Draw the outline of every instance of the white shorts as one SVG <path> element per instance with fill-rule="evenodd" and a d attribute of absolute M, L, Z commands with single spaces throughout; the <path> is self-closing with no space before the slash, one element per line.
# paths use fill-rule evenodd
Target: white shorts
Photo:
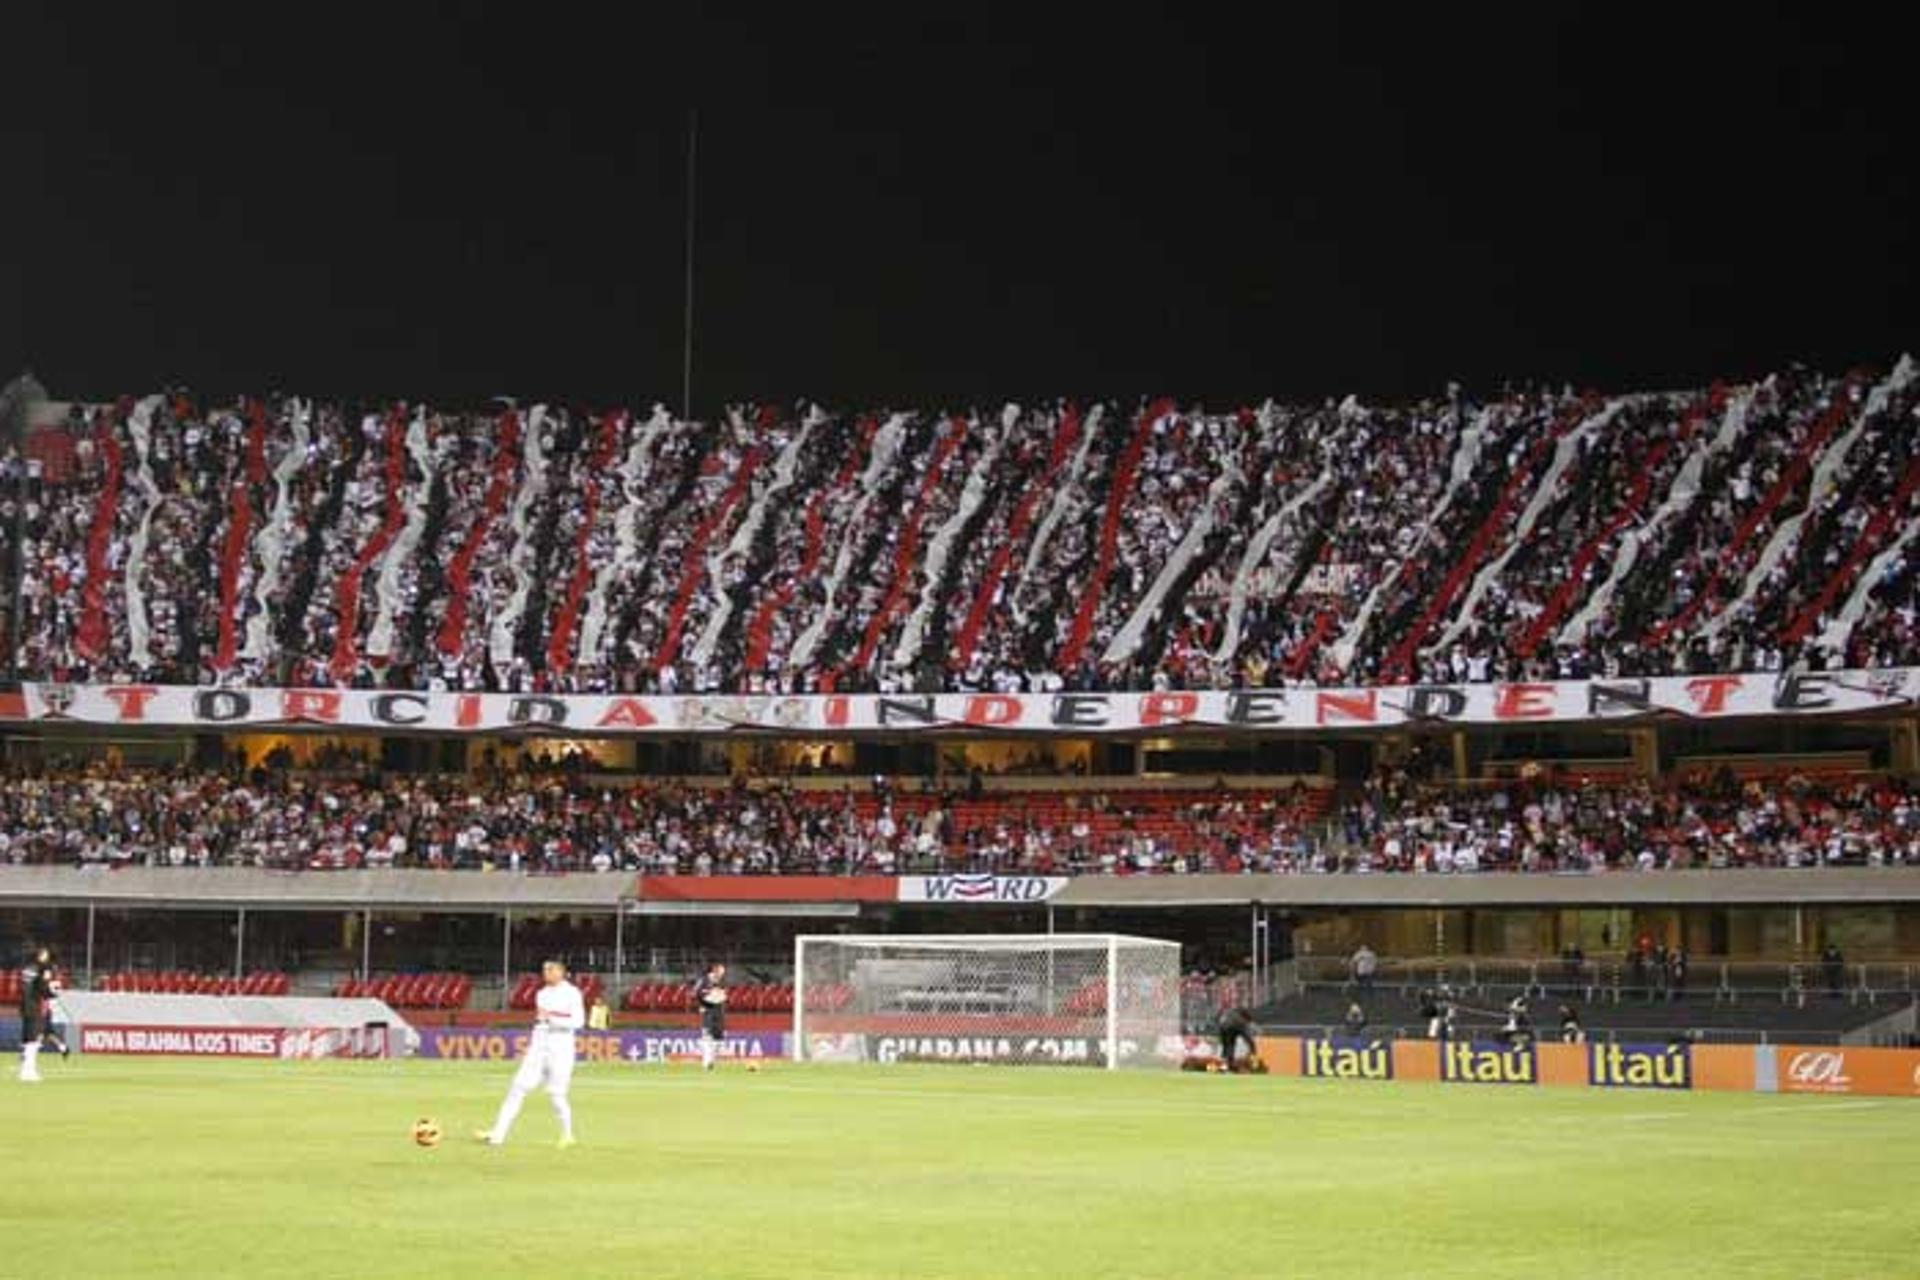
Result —
<path fill-rule="evenodd" d="M 544 1084 L 549 1093 L 565 1094 L 569 1089 L 575 1061 L 575 1037 L 571 1034 L 536 1030 L 531 1037 L 514 1079 L 515 1086 L 525 1091 L 530 1091 Z"/>

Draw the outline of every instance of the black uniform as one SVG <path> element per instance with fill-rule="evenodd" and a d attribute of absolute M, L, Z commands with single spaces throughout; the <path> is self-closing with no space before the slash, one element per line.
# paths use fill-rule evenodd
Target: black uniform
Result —
<path fill-rule="evenodd" d="M 55 971 L 52 966 L 35 961 L 29 963 L 21 972 L 20 995 L 21 1041 L 23 1045 L 37 1043 L 51 1028 L 51 1008 L 57 989 Z"/>
<path fill-rule="evenodd" d="M 702 977 L 695 988 L 695 1001 L 700 1013 L 703 1036 L 714 1040 L 724 1040 L 727 992 L 723 980 L 717 980 L 709 974 Z"/>
<path fill-rule="evenodd" d="M 1257 1052 L 1253 1034 L 1253 1021 L 1249 1012 L 1246 1008 L 1234 1007 L 1221 1014 L 1218 1024 L 1218 1032 L 1222 1058 L 1230 1069 L 1235 1062 L 1236 1049 L 1239 1042 L 1244 1042 L 1249 1056 Z"/>

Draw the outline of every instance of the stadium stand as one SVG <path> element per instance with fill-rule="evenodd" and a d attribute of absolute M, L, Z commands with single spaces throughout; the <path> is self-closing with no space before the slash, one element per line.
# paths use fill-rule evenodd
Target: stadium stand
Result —
<path fill-rule="evenodd" d="M 271 971 L 252 972 L 237 978 L 231 975 L 174 971 L 119 971 L 96 978 L 95 989 L 107 992 L 142 994 L 180 994 L 266 996 L 285 996 L 291 993 L 291 976 L 285 972 Z"/>
<path fill-rule="evenodd" d="M 69 408 L 5 458 L 4 527 L 21 541 L 19 670 L 37 678 L 570 691 L 1040 690 L 1504 679 L 1881 666 L 1920 663 L 1920 466 L 1908 454 L 1918 404 L 1914 361 L 1829 377 L 1796 368 L 1750 385 L 1610 396 L 1533 391 L 1396 406 L 1274 406 L 1218 414 L 1161 400 L 1132 407 L 1058 404 L 969 413 L 851 413 L 743 405 L 715 423 L 538 406 L 467 415 L 405 405 L 364 408 L 282 398 L 202 406 L 181 393 Z"/>
<path fill-rule="evenodd" d="M 542 981 L 541 976 L 537 973 L 520 974 L 515 980 L 509 996 L 509 1007 L 516 1010 L 533 1010 Z M 603 997 L 605 989 L 603 980 L 594 974 L 575 973 L 570 975 L 573 982 L 580 990 L 585 1003 L 590 1006 Z"/>
<path fill-rule="evenodd" d="M 1827 1044 L 1902 1010 L 1913 998 L 1880 1004 L 1854 1004 L 1845 1000 L 1810 1000 L 1804 1004 L 1778 996 L 1732 1002 L 1695 994 L 1672 1000 L 1578 1000 L 1549 994 L 1528 1001 L 1536 1037 L 1558 1041 L 1557 1010 L 1562 1003 L 1571 1005 L 1588 1037 L 1597 1040 L 1783 1040 L 1805 1044 Z M 1253 1010 L 1261 1029 L 1288 1034 L 1351 1034 L 1348 1011 L 1357 1002 L 1353 995 L 1317 990 L 1283 997 Z M 1428 1034 L 1419 1016 L 1419 1000 L 1400 991 L 1357 1000 L 1367 1020 L 1360 1034 L 1394 1034 L 1419 1038 Z M 1462 998 L 1454 1038 L 1500 1038 L 1506 1004 L 1520 989 L 1491 986 Z"/>
<path fill-rule="evenodd" d="M 457 973 L 424 973 L 387 976 L 367 979 L 349 977 L 337 983 L 332 993 L 335 997 L 380 999 L 397 1010 L 460 1010 L 467 1006 L 473 987 L 472 979 L 468 975 Z"/>
<path fill-rule="evenodd" d="M 1382 770 L 1341 808 L 1338 819 L 1347 869 L 1470 872 L 1484 869 L 1566 871 L 1746 866 L 1920 865 L 1920 793 L 1911 779 L 1844 773 L 1820 775 L 1791 768 L 1739 778 L 1727 769 L 1654 781 L 1626 777 L 1602 780 L 1552 775 L 1469 784 L 1421 781 L 1403 769 Z"/>
<path fill-rule="evenodd" d="M 629 988 L 622 999 L 620 1008 L 630 1013 L 685 1013 L 695 1008 L 693 1001 L 694 984 L 687 982 L 646 982 Z M 729 986 L 729 1009 L 735 1013 L 791 1013 L 794 1006 L 794 989 L 791 984 L 735 983 Z M 822 995 L 814 1003 L 819 1007 L 837 1007 L 851 998 L 851 989 L 837 988 L 841 996 Z"/>
<path fill-rule="evenodd" d="M 1913 461 L 1920 370 L 1906 358 L 1890 370 L 1788 371 L 1752 384 L 1621 395 L 1530 388 L 1398 405 L 1031 404 L 987 412 L 741 405 L 714 421 L 518 404 L 483 413 L 272 398 L 203 405 L 184 393 L 58 408 L 0 460 L 0 603 L 12 677 L 53 682 L 645 693 L 1040 692 L 1490 682 L 1920 666 L 1920 465 Z M 1234 876 L 1246 873 L 1444 875 L 1920 865 L 1912 703 L 1895 692 L 1857 719 L 1714 727 L 1639 717 L 1589 760 L 1585 727 L 1450 731 L 1412 717 L 1393 734 L 1274 738 L 1200 722 L 1086 745 L 1060 730 L 1026 762 L 978 725 L 914 746 L 830 730 L 832 746 L 773 729 L 726 736 L 664 713 L 649 752 L 591 754 L 507 727 L 485 743 L 288 728 L 76 734 L 61 702 L 0 744 L 0 865 L 594 873 L 595 881 L 498 877 L 532 895 L 607 887 L 592 921 L 502 902 L 499 932 L 381 901 L 344 936 L 332 904 L 254 928 L 245 959 L 299 970 L 303 983 L 445 1020 L 524 1013 L 541 953 L 576 959 L 582 987 L 636 1021 L 686 1021 L 695 958 L 636 957 L 636 938 L 738 960 L 769 940 L 717 918 L 615 917 L 621 876 L 787 875 Z M 1914 995 L 1851 981 L 1840 999 L 1805 964 L 1833 937 L 1876 959 L 1913 953 L 1907 908 L 1826 907 L 1757 943 L 1702 930 L 1700 906 L 1662 937 L 1762 948 L 1778 971 L 1676 991 L 1600 966 L 1566 989 L 1596 1036 L 1853 1035 Z M 287 974 L 217 975 L 229 936 L 191 924 L 149 940 L 110 907 L 101 916 L 102 990 L 284 992 Z M 1187 908 L 1168 882 L 1164 924 L 1224 975 L 1182 985 L 1183 1022 L 1196 1031 L 1269 992 L 1270 952 L 1245 956 L 1239 905 Z M 1528 990 L 1544 1027 L 1561 988 L 1511 959 L 1460 978 L 1451 959 L 1419 971 L 1493 1010 Z M 796 996 L 779 961 L 740 967 L 731 1007 L 745 1017 L 790 1018 Z M 1335 983 L 1265 1006 L 1270 1026 L 1340 1027 L 1353 995 Z M 1412 1025 L 1413 970 L 1365 999 L 1371 1026 Z M 1304 908 L 1280 927 L 1337 935 L 1331 919 Z M 1059 890 L 1121 895 L 1155 886 L 1096 879 Z M 809 987 L 812 1008 L 841 1007 L 852 989 Z M 92 883 L 200 879 L 171 874 L 78 877 Z M 1357 936 L 1389 919 L 1345 907 Z M 1090 986 L 1073 1007 L 1097 1012 L 1106 993 Z"/>
<path fill-rule="evenodd" d="M 194 770 L 153 771 L 99 766 L 9 773 L 0 796 L 0 863 L 306 868 L 408 867 L 675 874 L 1001 871 L 1034 874 L 1166 874 L 1249 871 L 1419 873 L 1614 871 L 1757 866 L 1920 865 L 1920 793 L 1914 781 L 1875 773 L 1684 774 L 1666 778 L 1577 779 L 1556 774 L 1469 783 L 1419 781 L 1400 768 L 1383 770 L 1335 806 L 1335 791 L 1326 787 L 1102 790 L 1096 786 L 1013 791 L 811 790 L 780 785 L 707 787 L 551 773 L 494 772 L 483 777 Z"/>
<path fill-rule="evenodd" d="M 1422 1012 L 1433 999 L 1454 1006 L 1454 1039 L 1506 1039 L 1512 1001 L 1524 1000 L 1531 1034 L 1541 1040 L 1561 1040 L 1561 1010 L 1571 1010 L 1589 1039 L 1726 1041 L 1902 1041 L 1911 1031 L 1920 973 L 1909 963 L 1847 963 L 1836 951 L 1792 961 L 1691 955 L 1647 939 L 1635 947 L 1590 957 L 1572 949 L 1558 956 L 1529 958 L 1524 955 L 1372 957 L 1364 979 L 1353 957 L 1297 956 L 1286 988 L 1260 1005 L 1261 1025 L 1278 1032 L 1354 1034 L 1353 1010 L 1360 1010 L 1358 1034 L 1428 1038 L 1432 1030 Z"/>
<path fill-rule="evenodd" d="M 164 772 L 97 766 L 85 770 L 11 773 L 0 796 L 0 862 L 178 866 L 239 865 L 323 870 L 386 866 L 534 871 L 644 871 L 652 874 L 1014 869 L 1030 873 L 1194 871 L 1267 860 L 1265 850 L 1312 839 L 1331 795 L 1326 789 L 989 792 L 981 795 L 744 787 L 696 788 L 675 782 L 621 784 L 564 774 L 498 773 L 488 778 L 307 774 L 265 769 L 246 774 L 184 770 Z"/>
<path fill-rule="evenodd" d="M 1625 778 L 1601 784 L 1549 775 L 1467 785 L 1418 782 L 1386 770 L 1334 810 L 1330 788 L 1102 791 L 1084 788 L 972 793 L 623 783 L 559 774 L 496 773 L 477 786 L 462 778 L 176 770 L 167 772 L 97 768 L 46 773 L 15 770 L 0 798 L 0 861 L 163 866 L 245 865 L 321 869 L 391 866 L 673 873 L 951 870 L 1014 870 L 1032 873 L 1170 873 L 1238 870 L 1420 872 L 1645 870 L 1694 867 L 1920 864 L 1920 797 L 1912 781 L 1878 775 Z"/>

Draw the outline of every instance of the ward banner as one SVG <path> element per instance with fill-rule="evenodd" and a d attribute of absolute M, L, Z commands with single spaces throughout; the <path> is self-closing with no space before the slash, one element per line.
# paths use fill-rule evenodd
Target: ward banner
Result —
<path fill-rule="evenodd" d="M 1070 878 L 1033 875 L 995 875 L 982 873 L 938 876 L 905 876 L 897 878 L 898 902 L 1001 905 L 1045 902 L 1061 892 L 1070 882 Z"/>
<path fill-rule="evenodd" d="M 1694 720 L 1867 713 L 1911 709 L 1920 690 L 1920 667 L 1819 672 L 1375 687 L 1029 694 L 624 696 L 327 689 L 261 689 L 133 684 L 23 684 L 20 694 L 0 696 L 0 719 L 221 729 L 254 726 L 306 726 L 441 732 L 627 735 L 768 731 L 786 734 L 889 733 L 976 731 L 1078 735 L 1192 729 L 1206 732 L 1387 729 L 1409 725 L 1614 722 L 1654 716 Z"/>

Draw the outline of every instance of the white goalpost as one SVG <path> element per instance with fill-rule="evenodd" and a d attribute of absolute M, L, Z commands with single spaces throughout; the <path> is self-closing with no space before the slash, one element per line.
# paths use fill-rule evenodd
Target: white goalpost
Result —
<path fill-rule="evenodd" d="M 1181 1059 L 1180 945 L 1176 942 L 1117 934 L 968 935 L 804 935 L 796 939 L 792 1055 L 798 1061 L 879 1062 L 939 1061 L 1106 1067 L 1175 1067 Z"/>

